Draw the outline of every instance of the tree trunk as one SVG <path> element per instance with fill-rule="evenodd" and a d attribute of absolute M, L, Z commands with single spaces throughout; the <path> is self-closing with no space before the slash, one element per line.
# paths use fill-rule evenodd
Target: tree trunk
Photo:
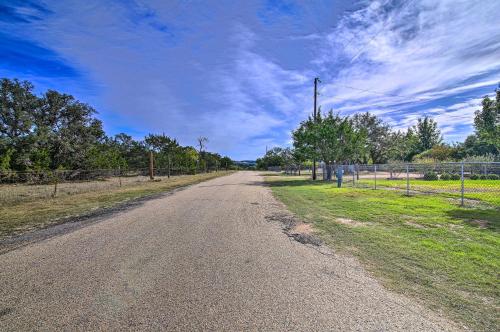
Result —
<path fill-rule="evenodd" d="M 331 181 L 332 179 L 332 166 L 330 163 L 326 165 L 326 179 L 327 181 Z"/>

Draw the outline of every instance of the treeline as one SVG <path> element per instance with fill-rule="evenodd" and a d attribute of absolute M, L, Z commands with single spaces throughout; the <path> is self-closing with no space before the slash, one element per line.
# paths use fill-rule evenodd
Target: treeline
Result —
<path fill-rule="evenodd" d="M 164 134 L 149 134 L 142 140 L 136 140 L 126 133 L 121 133 L 111 137 L 107 136 L 102 127 L 102 122 L 94 117 L 96 111 L 90 106 L 77 100 L 73 96 L 48 89 L 41 97 L 34 94 L 34 86 L 28 81 L 2 79 L 0 87 L 0 171 L 16 171 L 74 169 L 139 169 L 148 167 L 150 150 L 154 152 L 155 168 L 164 168 L 171 167 L 187 172 L 206 171 L 210 169 L 232 169 L 234 165 L 230 158 L 206 151 L 207 138 L 202 137 L 198 138 L 198 147 L 181 146 L 176 139 L 169 137 Z"/>
<path fill-rule="evenodd" d="M 500 89 L 496 89 L 496 99 L 492 99 L 487 96 L 483 98 L 481 109 L 475 112 L 474 121 L 475 132 L 462 143 L 447 144 L 443 142 L 443 137 L 436 122 L 431 118 L 427 116 L 418 119 L 416 125 L 409 128 L 405 131 L 394 131 L 391 126 L 375 115 L 368 112 L 344 117 L 331 111 L 325 114 L 320 113 L 315 120 L 311 117 L 300 123 L 299 127 L 292 133 L 293 141 L 293 148 L 283 148 L 277 147 L 270 150 L 261 158 L 257 159 L 257 168 L 264 169 L 275 166 L 286 167 L 295 167 L 310 163 L 312 159 L 320 160 L 328 164 L 340 163 L 345 164 L 361 163 L 366 164 L 377 164 L 407 162 L 439 162 L 468 160 L 473 161 L 498 161 L 500 157 Z"/>

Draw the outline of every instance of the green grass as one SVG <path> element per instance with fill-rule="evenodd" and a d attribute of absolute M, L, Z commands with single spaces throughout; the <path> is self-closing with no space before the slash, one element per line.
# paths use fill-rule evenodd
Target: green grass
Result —
<path fill-rule="evenodd" d="M 84 215 L 99 209 L 104 209 L 113 207 L 130 200 L 169 191 L 177 188 L 201 182 L 224 175 L 230 174 L 232 172 L 218 172 L 205 174 L 178 176 L 160 181 L 154 181 L 140 182 L 134 185 L 95 191 L 77 193 L 70 195 L 61 195 L 54 198 L 41 198 L 31 201 L 20 201 L 16 203 L 0 205 L 0 240 L 4 237 L 20 234 L 31 230 L 45 227 L 63 222 L 69 218 Z"/>
<path fill-rule="evenodd" d="M 389 288 L 414 297 L 425 303 L 434 310 L 443 311 L 454 319 L 462 322 L 475 330 L 495 330 L 499 325 L 498 310 L 500 303 L 500 293 L 498 287 L 498 280 L 500 268 L 500 208 L 461 208 L 454 201 L 442 196 L 418 195 L 407 197 L 396 191 L 349 188 L 339 189 L 330 184 L 289 177 L 273 177 L 267 179 L 276 197 L 285 203 L 291 211 L 312 224 L 316 232 L 330 245 L 342 252 L 355 255 Z M 337 218 L 344 218 L 341 223 Z"/>
<path fill-rule="evenodd" d="M 477 200 L 487 204 L 500 205 L 500 180 L 472 180 L 466 179 L 464 183 L 464 199 Z M 428 192 L 435 192 L 445 196 L 459 198 L 461 189 L 461 180 L 441 180 L 431 181 L 410 179 L 410 190 Z M 406 189 L 406 179 L 389 180 L 385 179 L 377 179 L 377 187 Z M 368 187 L 374 187 L 375 181 L 372 179 L 365 179 L 361 178 L 358 183 Z"/>

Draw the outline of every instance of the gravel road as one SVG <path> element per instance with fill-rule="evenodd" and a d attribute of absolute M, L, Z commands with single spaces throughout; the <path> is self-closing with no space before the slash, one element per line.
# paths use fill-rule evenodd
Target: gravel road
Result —
<path fill-rule="evenodd" d="M 74 231 L 31 244 L 0 255 L 0 330 L 102 330 L 239 331 L 243 330 L 316 331 L 440 331 L 457 329 L 453 324 L 406 298 L 387 291 L 352 259 L 330 252 L 326 249 L 302 244 L 288 237 L 273 216 L 284 213 L 282 205 L 273 198 L 269 189 L 262 185 L 263 178 L 254 172 L 241 172 L 191 186 L 172 195 L 151 200 L 129 211 L 121 212 Z"/>

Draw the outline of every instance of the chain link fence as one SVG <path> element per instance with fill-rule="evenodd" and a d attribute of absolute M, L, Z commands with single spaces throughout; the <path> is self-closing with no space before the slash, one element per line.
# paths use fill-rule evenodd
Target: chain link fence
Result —
<path fill-rule="evenodd" d="M 393 190 L 401 192 L 406 195 L 423 194 L 431 194 L 444 196 L 457 201 L 461 205 L 489 205 L 500 206 L 500 162 L 460 162 L 454 163 L 420 164 L 415 163 L 399 164 L 362 165 L 355 164 L 351 165 L 321 165 L 319 172 L 324 180 L 337 180 L 338 170 L 342 169 L 342 187 L 369 188 L 377 190 Z"/>
<path fill-rule="evenodd" d="M 137 186 L 145 183 L 151 181 L 148 167 L 143 169 L 111 169 L 89 170 L 66 170 L 44 171 L 26 171 L 22 172 L 14 171 L 0 171 L 0 205 L 45 199 L 67 195 L 71 195 L 89 192 L 106 191 L 123 187 Z M 156 168 L 153 173 L 155 181 L 162 181 L 172 177 L 195 174 L 194 169 L 172 168 Z M 219 171 L 216 169 L 209 169 L 208 172 Z"/>

